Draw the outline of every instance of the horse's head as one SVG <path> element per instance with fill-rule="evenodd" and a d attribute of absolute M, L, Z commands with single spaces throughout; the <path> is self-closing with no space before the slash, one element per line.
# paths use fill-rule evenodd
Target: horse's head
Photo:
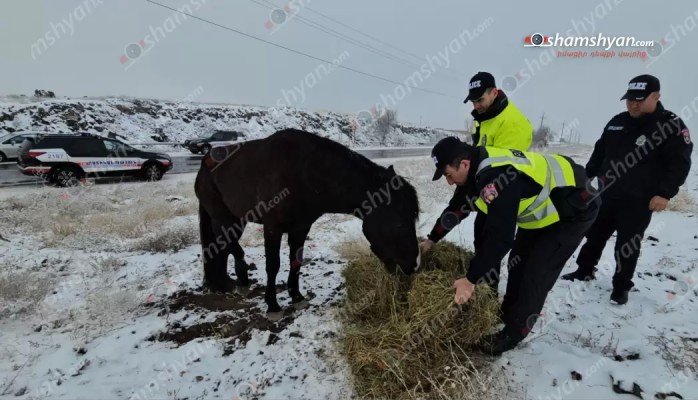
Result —
<path fill-rule="evenodd" d="M 420 261 L 420 253 L 417 238 L 416 227 L 419 211 L 418 199 L 415 189 L 403 178 L 395 173 L 391 165 L 377 176 L 378 187 L 369 192 L 366 200 L 362 203 L 363 225 L 362 229 L 371 246 L 372 252 L 383 262 L 390 273 L 396 272 L 398 267 L 406 274 L 411 274 L 418 269 Z"/>

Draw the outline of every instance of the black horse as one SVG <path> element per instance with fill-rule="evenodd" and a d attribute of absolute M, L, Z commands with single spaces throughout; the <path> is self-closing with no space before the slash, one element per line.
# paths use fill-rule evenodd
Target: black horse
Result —
<path fill-rule="evenodd" d="M 249 286 L 248 267 L 239 240 L 248 222 L 263 224 L 267 279 L 265 298 L 270 313 L 282 311 L 276 300 L 276 279 L 280 264 L 280 248 L 283 233 L 288 233 L 290 268 L 287 284 L 292 303 L 304 301 L 298 282 L 304 243 L 313 223 L 325 213 L 352 214 L 363 220 L 362 230 L 374 253 L 392 274 L 399 268 L 405 274 L 412 274 L 419 266 L 419 252 L 416 229 L 419 207 L 416 191 L 404 178 L 396 174 L 392 166 L 385 168 L 374 163 L 365 157 L 332 140 L 302 130 L 286 129 L 264 138 L 213 149 L 203 160 L 195 182 L 195 192 L 199 201 L 200 231 L 204 265 L 204 286 L 216 291 L 230 292 L 237 286 Z M 229 277 L 227 270 L 228 254 L 234 257 L 237 282 Z"/>

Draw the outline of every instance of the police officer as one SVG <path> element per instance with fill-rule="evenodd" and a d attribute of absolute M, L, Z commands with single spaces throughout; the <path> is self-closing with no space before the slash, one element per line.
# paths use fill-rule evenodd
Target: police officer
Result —
<path fill-rule="evenodd" d="M 497 88 L 494 76 L 487 72 L 479 72 L 471 78 L 469 85 L 469 92 L 464 102 L 472 101 L 473 106 L 472 115 L 476 123 L 476 130 L 473 136 L 473 145 L 497 147 L 525 151 L 529 149 L 533 139 L 533 126 L 521 111 L 509 101 L 506 95 L 502 90 Z M 429 251 L 433 244 L 437 242 L 466 217 L 468 213 L 460 212 L 449 203 L 448 207 L 444 210 L 424 242 L 420 246 L 423 252 Z M 478 213 L 474 223 L 474 247 L 478 247 L 482 241 L 480 232 L 485 223 L 485 213 Z M 491 286 L 496 294 L 499 280 L 499 270 L 491 276 Z M 456 188 L 453 199 L 462 198 L 464 194 Z M 434 177 L 434 180 L 440 179 L 440 175 Z"/>
<path fill-rule="evenodd" d="M 493 75 L 487 72 L 479 72 L 471 78 L 469 85 L 469 93 L 464 102 L 472 101 L 473 106 L 472 117 L 474 118 L 476 131 L 473 136 L 473 144 L 477 146 L 486 146 L 513 149 L 525 151 L 529 149 L 533 139 L 533 126 L 521 111 L 511 102 L 503 91 L 497 88 Z"/>
<path fill-rule="evenodd" d="M 596 266 L 606 244 L 613 232 L 618 231 L 615 246 L 616 271 L 613 276 L 613 290 L 610 297 L 611 302 L 621 305 L 628 301 L 628 293 L 634 285 L 632 280 L 640 252 L 640 243 L 654 211 L 663 211 L 685 181 L 691 166 L 691 154 L 693 146 L 688 129 L 682 120 L 673 113 L 665 109 L 660 101 L 660 82 L 655 76 L 641 75 L 630 80 L 627 91 L 621 100 L 626 100 L 627 111 L 615 116 L 608 122 L 586 166 L 587 177 L 598 177 L 600 182 L 599 193 L 603 202 L 598 218 L 590 230 L 577 258 L 578 270 L 562 276 L 566 280 L 588 280 L 595 279 Z"/>
<path fill-rule="evenodd" d="M 471 297 L 475 284 L 487 282 L 488 275 L 498 270 L 504 256 L 511 250 L 509 258 L 509 277 L 500 316 L 505 324 L 503 330 L 484 339 L 484 350 L 491 354 L 499 354 L 514 347 L 527 336 L 542 310 L 547 294 L 553 286 L 566 262 L 578 246 L 597 215 L 600 199 L 585 201 L 582 196 L 587 180 L 584 168 L 565 156 L 543 154 L 491 147 L 476 147 L 460 142 L 456 137 L 448 137 L 436 144 L 432 152 L 436 168 L 435 177 L 445 176 L 448 183 L 458 185 L 463 196 L 451 200 L 451 205 L 460 210 L 477 210 L 487 215 L 482 233 L 482 245 L 476 248 L 466 275 L 454 282 L 456 303 L 462 304 Z"/>

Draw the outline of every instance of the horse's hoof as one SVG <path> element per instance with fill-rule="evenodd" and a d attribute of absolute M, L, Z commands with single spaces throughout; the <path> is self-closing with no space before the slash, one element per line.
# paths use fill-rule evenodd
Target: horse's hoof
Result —
<path fill-rule="evenodd" d="M 236 286 L 236 281 L 228 277 L 220 279 L 212 280 L 204 280 L 203 287 L 208 289 L 213 292 L 220 293 L 229 293 L 234 291 Z"/>
<path fill-rule="evenodd" d="M 247 268 L 248 272 L 250 270 L 257 270 L 257 267 L 255 263 L 251 263 L 249 264 L 248 264 Z"/>
<path fill-rule="evenodd" d="M 248 286 L 250 285 L 250 281 L 248 277 L 246 276 L 243 277 L 238 279 L 236 283 L 237 286 L 240 287 Z"/>
<path fill-rule="evenodd" d="M 302 301 L 296 302 L 293 303 L 293 308 L 298 311 L 301 310 L 308 308 L 310 304 L 307 300 L 303 299 Z"/>
<path fill-rule="evenodd" d="M 301 302 L 305 300 L 305 298 L 302 294 L 298 293 L 294 294 L 292 294 L 290 295 L 291 299 L 291 301 L 293 304 Z"/>
<path fill-rule="evenodd" d="M 267 312 L 267 316 L 266 314 L 267 319 L 268 319 L 273 322 L 277 322 L 283 317 L 284 313 L 282 311 L 278 311 L 276 312 Z"/>
<path fill-rule="evenodd" d="M 252 290 L 251 286 L 249 285 L 241 286 L 243 285 L 238 285 L 236 288 L 236 292 L 241 295 L 244 296 L 246 296 L 250 294 Z"/>
<path fill-rule="evenodd" d="M 281 312 L 282 310 L 282 309 L 279 304 L 275 301 L 268 303 L 268 311 L 269 313 L 274 312 Z"/>

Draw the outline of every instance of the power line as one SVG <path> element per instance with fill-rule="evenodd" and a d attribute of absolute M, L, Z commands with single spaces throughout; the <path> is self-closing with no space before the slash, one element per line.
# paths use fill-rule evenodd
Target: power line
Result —
<path fill-rule="evenodd" d="M 322 13 L 307 6 L 304 6 L 303 10 L 304 9 L 321 16 L 346 28 L 384 45 L 421 61 L 423 61 L 424 57 L 419 56 L 406 50 L 400 48 L 375 37 L 364 32 L 327 15 Z M 449 71 L 446 71 L 456 79 L 460 79 L 454 74 Z"/>
<path fill-rule="evenodd" d="M 288 51 L 300 55 L 310 58 L 314 60 L 332 64 L 339 68 L 351 71 L 362 75 L 371 77 L 379 80 L 398 85 L 402 85 L 402 83 L 343 65 L 334 64 L 330 61 L 275 43 L 266 40 L 258 37 L 217 23 L 185 12 L 160 3 L 153 0 L 144 0 L 147 2 L 193 18 L 212 25 L 244 36 Z M 460 98 L 457 97 L 423 88 L 411 87 L 415 90 L 442 96 L 455 99 Z"/>
<path fill-rule="evenodd" d="M 413 57 L 420 60 L 420 62 L 424 58 L 401 49 L 395 46 L 381 40 L 375 37 L 365 33 L 342 22 L 327 15 L 313 9 L 307 6 L 302 8 L 311 12 L 319 15 L 348 29 L 360 34 L 384 45 L 392 48 L 402 53 Z"/>
<path fill-rule="evenodd" d="M 298 21 L 306 25 L 319 30 L 334 37 L 364 49 L 385 58 L 417 69 L 421 69 L 421 66 L 403 58 L 393 55 L 364 42 L 346 35 L 326 26 L 296 14 L 293 19 L 298 19 Z M 273 10 L 280 9 L 274 3 L 264 0 L 249 0 L 252 2 L 260 6 Z M 455 81 L 453 77 L 446 77 L 436 76 L 451 82 Z"/>

